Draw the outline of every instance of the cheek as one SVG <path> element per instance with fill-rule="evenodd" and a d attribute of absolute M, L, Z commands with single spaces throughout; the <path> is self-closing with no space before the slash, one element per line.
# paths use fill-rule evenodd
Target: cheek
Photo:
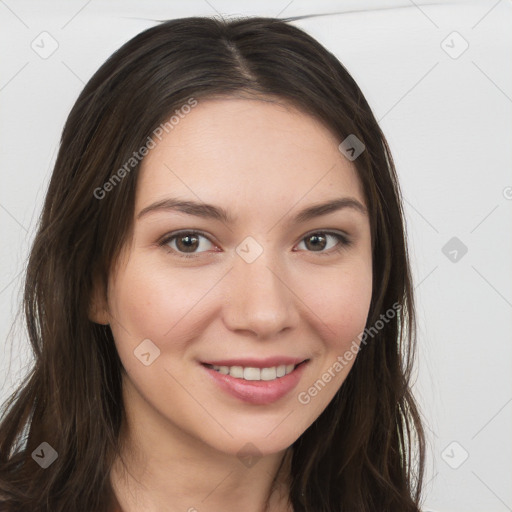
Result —
<path fill-rule="evenodd" d="M 114 317 L 118 322 L 119 339 L 126 339 L 128 335 L 135 344 L 146 338 L 153 340 L 160 347 L 165 339 L 173 339 L 173 347 L 178 348 L 180 344 L 178 339 L 181 326 L 187 324 L 187 315 L 193 310 L 207 290 L 208 286 L 207 280 L 194 279 L 190 274 L 177 270 L 171 273 L 168 268 L 164 269 L 160 268 L 156 265 L 148 265 L 134 257 L 124 270 L 122 274 L 117 276 L 115 285 L 112 289 L 110 307 Z"/>
<path fill-rule="evenodd" d="M 316 281 L 322 285 L 317 287 L 315 292 L 310 292 L 307 304 L 317 314 L 319 319 L 316 328 L 322 334 L 322 338 L 327 341 L 331 350 L 339 353 L 351 345 L 353 340 L 364 330 L 368 316 L 372 294 L 372 268 L 366 261 L 361 260 L 337 273 L 330 273 L 329 279 L 320 279 Z"/>
<path fill-rule="evenodd" d="M 154 262 L 150 266 L 140 258 L 132 257 L 111 288 L 110 307 L 114 320 L 112 327 L 116 339 L 119 343 L 118 350 L 123 352 L 132 351 L 142 340 L 149 338 L 166 351 L 180 352 L 195 336 L 195 330 L 200 331 L 201 324 L 213 315 L 217 309 L 207 305 L 204 299 L 219 278 L 218 274 L 206 276 L 203 268 L 198 268 L 196 274 L 190 268 L 186 271 L 178 268 L 173 270 Z M 344 262 L 341 268 L 317 267 L 311 280 L 311 270 L 298 269 L 293 287 L 306 309 L 304 316 L 316 324 L 314 328 L 323 340 L 328 342 L 331 349 L 341 350 L 364 330 L 372 294 L 372 279 L 371 258 L 354 257 Z"/>

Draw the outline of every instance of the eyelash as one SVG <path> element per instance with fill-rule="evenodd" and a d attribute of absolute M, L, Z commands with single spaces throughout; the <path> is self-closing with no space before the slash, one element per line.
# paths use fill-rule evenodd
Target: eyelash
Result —
<path fill-rule="evenodd" d="M 201 231 L 193 230 L 182 230 L 182 231 L 171 233 L 163 238 L 158 244 L 161 247 L 167 250 L 167 252 L 176 254 L 180 257 L 190 259 L 199 257 L 202 253 L 189 253 L 191 254 L 182 253 L 166 246 L 171 241 L 180 236 L 189 235 L 201 236 L 207 239 L 212 243 L 208 236 Z M 337 246 L 331 249 L 327 252 L 323 251 L 316 253 L 321 256 L 324 256 L 338 253 L 352 245 L 352 241 L 346 236 L 336 232 L 328 231 L 313 231 L 301 238 L 300 242 L 314 235 L 322 234 L 324 235 L 333 236 L 338 242 Z M 305 251 L 314 253 L 317 251 Z"/>

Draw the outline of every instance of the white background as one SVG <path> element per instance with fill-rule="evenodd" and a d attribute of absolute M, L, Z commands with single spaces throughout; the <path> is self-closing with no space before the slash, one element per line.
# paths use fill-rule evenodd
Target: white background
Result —
<path fill-rule="evenodd" d="M 512 3 L 508 0 L 470 2 L 356 1 L 290 1 L 235 2 L 226 0 L 168 1 L 32 1 L 0 0 L 0 144 L 1 166 L 0 211 L 1 240 L 0 247 L 0 382 L 2 402 L 22 379 L 32 360 L 20 321 L 11 329 L 20 302 L 23 271 L 65 120 L 83 85 L 113 51 L 155 21 L 194 15 L 216 16 L 256 15 L 284 17 L 317 14 L 326 15 L 293 22 L 319 40 L 339 58 L 362 88 L 391 146 L 403 190 L 418 309 L 420 350 L 415 391 L 428 423 L 429 453 L 425 508 L 440 512 L 503 512 L 512 510 L 512 274 L 511 269 L 512 197 L 512 58 Z M 52 38 L 59 46 L 47 59 L 38 55 L 30 45 L 51 48 Z M 467 247 L 467 253 L 451 248 L 441 251 L 453 236 Z"/>

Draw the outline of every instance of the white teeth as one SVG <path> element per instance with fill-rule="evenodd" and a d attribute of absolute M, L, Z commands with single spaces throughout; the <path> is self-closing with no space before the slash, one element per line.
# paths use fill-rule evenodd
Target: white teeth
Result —
<path fill-rule="evenodd" d="M 265 368 L 261 369 L 261 377 L 260 375 L 261 380 L 273 380 L 277 378 L 277 370 L 276 366 L 271 368 Z"/>
<path fill-rule="evenodd" d="M 288 365 L 281 365 L 276 367 L 260 368 L 236 366 L 229 367 L 227 366 L 218 366 L 212 365 L 213 369 L 225 375 L 229 375 L 232 377 L 252 381 L 262 380 L 265 381 L 270 381 L 284 376 L 292 372 L 295 368 L 295 364 L 290 364 Z"/>
<path fill-rule="evenodd" d="M 243 378 L 244 376 L 244 371 L 243 367 L 239 366 L 232 366 L 234 367 L 229 367 L 229 374 L 234 377 L 237 378 Z M 215 367 L 214 365 L 214 369 L 218 369 Z"/>
<path fill-rule="evenodd" d="M 261 371 L 259 368 L 247 367 L 243 369 L 243 378 L 246 380 L 260 380 L 261 376 Z"/>
<path fill-rule="evenodd" d="M 277 367 L 276 371 L 277 377 L 281 377 L 285 375 L 286 373 L 286 365 L 281 365 Z"/>

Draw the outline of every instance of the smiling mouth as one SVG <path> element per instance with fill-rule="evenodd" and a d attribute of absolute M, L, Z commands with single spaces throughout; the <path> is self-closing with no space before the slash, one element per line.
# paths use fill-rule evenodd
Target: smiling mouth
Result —
<path fill-rule="evenodd" d="M 280 365 L 276 366 L 263 368 L 238 366 L 219 366 L 206 363 L 201 363 L 206 367 L 214 370 L 224 375 L 228 375 L 236 379 L 251 381 L 270 381 L 277 380 L 293 372 L 298 367 L 309 361 L 309 358 L 297 364 Z"/>

